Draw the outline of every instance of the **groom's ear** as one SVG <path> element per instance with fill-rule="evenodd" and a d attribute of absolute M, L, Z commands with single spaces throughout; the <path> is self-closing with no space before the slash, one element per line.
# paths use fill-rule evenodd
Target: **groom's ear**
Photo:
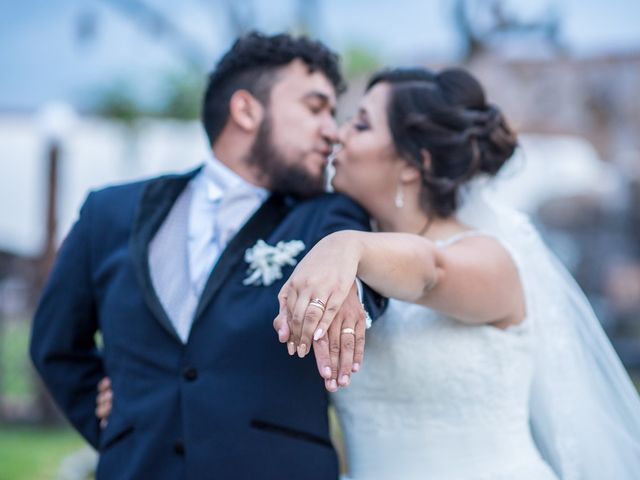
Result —
<path fill-rule="evenodd" d="M 239 128 L 249 133 L 257 131 L 261 124 L 264 117 L 264 107 L 249 91 L 241 89 L 234 92 L 230 99 L 229 106 L 229 117 Z"/>

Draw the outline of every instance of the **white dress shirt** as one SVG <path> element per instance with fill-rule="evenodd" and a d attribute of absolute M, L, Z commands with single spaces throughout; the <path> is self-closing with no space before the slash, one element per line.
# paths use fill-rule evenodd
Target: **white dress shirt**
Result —
<path fill-rule="evenodd" d="M 258 209 L 269 195 L 269 191 L 251 184 L 238 175 L 212 155 L 206 161 L 203 168 L 191 182 L 192 196 L 188 222 L 188 236 L 189 274 L 194 292 L 199 299 L 210 274 L 220 255 L 231 239 Z"/>

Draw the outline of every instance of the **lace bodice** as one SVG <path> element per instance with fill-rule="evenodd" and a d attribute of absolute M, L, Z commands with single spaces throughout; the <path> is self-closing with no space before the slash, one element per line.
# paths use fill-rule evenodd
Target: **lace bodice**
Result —
<path fill-rule="evenodd" d="M 367 331 L 365 360 L 360 372 L 354 375 L 350 386 L 332 395 L 343 431 L 351 477 L 358 479 L 401 478 L 448 479 L 555 479 L 542 461 L 531 439 L 528 423 L 528 400 L 533 371 L 532 334 L 528 322 L 503 330 L 487 325 L 467 325 L 421 306 L 390 300 L 387 312 Z"/>

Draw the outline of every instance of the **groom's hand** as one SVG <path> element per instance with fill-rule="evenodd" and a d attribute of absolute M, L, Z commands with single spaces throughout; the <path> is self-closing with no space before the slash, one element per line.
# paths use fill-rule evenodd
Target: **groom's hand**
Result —
<path fill-rule="evenodd" d="M 325 381 L 325 386 L 328 391 L 333 392 L 337 390 L 339 386 L 348 386 L 351 374 L 358 371 L 363 361 L 365 340 L 365 314 L 357 292 L 357 287 L 355 283 L 335 317 L 326 333 L 313 343 L 313 349 L 319 373 Z M 273 323 L 273 328 L 278 334 L 278 338 L 281 343 L 286 343 L 290 355 L 295 354 L 288 321 L 286 292 L 279 296 L 280 311 Z"/>
<path fill-rule="evenodd" d="M 325 380 L 325 388 L 332 393 L 340 387 L 345 387 L 349 385 L 352 372 L 358 371 L 363 360 L 365 339 L 365 314 L 357 292 L 357 287 L 354 285 L 332 322 L 327 333 L 313 343 L 313 348 L 319 373 Z"/>
<path fill-rule="evenodd" d="M 107 427 L 108 419 L 112 408 L 113 394 L 109 377 L 105 377 L 98 383 L 98 394 L 96 398 L 96 406 L 95 413 L 100 421 L 100 427 L 103 428 Z"/>

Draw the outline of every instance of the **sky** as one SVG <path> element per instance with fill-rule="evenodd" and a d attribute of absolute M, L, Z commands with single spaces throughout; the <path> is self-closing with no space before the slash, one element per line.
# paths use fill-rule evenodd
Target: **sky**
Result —
<path fill-rule="evenodd" d="M 122 10 L 122 5 L 129 0 L 0 0 L 0 110 L 37 110 L 46 102 L 64 100 L 79 108 L 90 103 L 96 93 L 110 86 L 121 84 L 134 90 L 140 98 L 155 98 L 160 87 L 158 79 L 169 71 L 182 69 L 186 64 L 185 56 L 169 43 L 150 34 Z M 317 0 L 317 36 L 340 52 L 355 44 L 376 53 L 386 65 L 432 60 L 456 62 L 460 50 L 460 43 L 451 20 L 452 0 Z M 640 0 L 506 0 L 507 6 L 524 20 L 534 17 L 546 8 L 555 8 L 562 19 L 561 39 L 573 54 L 584 56 L 615 52 L 640 51 Z M 233 37 L 223 9 L 224 0 L 142 0 L 163 12 L 192 45 L 203 68 L 208 69 L 229 45 Z M 295 17 L 295 0 L 243 0 L 255 7 L 254 27 L 271 33 L 289 29 Z M 78 18 L 85 19 L 85 30 L 79 28 Z M 487 0 L 468 0 L 474 5 Z M 83 37 L 82 31 L 94 33 Z"/>

